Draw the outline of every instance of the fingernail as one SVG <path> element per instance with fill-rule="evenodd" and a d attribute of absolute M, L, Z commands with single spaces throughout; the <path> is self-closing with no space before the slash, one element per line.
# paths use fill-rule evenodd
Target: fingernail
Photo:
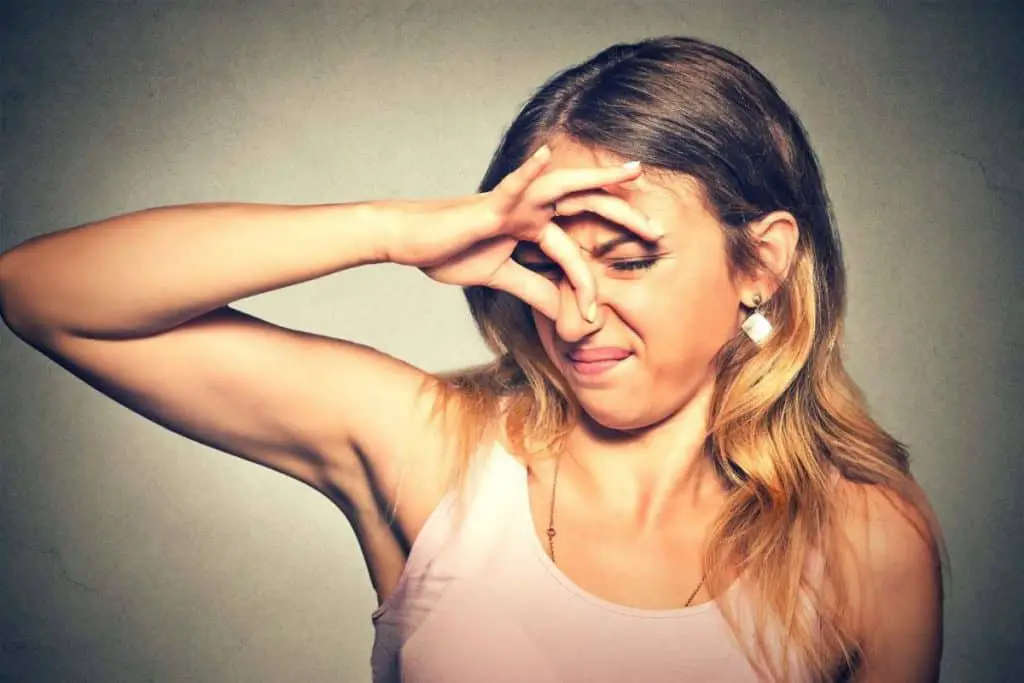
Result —
<path fill-rule="evenodd" d="M 649 229 L 659 238 L 665 237 L 665 233 L 664 229 L 658 221 L 654 219 L 650 218 L 647 221 Z"/>
<path fill-rule="evenodd" d="M 546 159 L 550 153 L 550 149 L 546 144 L 543 145 L 534 152 L 532 156 L 535 160 L 541 161 Z"/>
<path fill-rule="evenodd" d="M 596 301 L 592 301 L 589 306 L 586 313 L 586 320 L 592 323 L 596 320 L 598 311 Z"/>
<path fill-rule="evenodd" d="M 639 168 L 641 164 L 639 160 L 632 160 L 623 164 L 623 168 L 630 170 L 634 170 Z"/>

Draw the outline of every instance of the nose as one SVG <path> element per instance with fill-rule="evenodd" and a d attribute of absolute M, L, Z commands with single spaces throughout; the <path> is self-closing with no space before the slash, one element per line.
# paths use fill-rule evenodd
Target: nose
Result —
<path fill-rule="evenodd" d="M 559 283 L 560 302 L 558 316 L 555 322 L 555 331 L 561 339 L 570 344 L 578 342 L 599 329 L 603 323 L 604 314 L 601 305 L 600 294 L 598 294 L 595 319 L 592 323 L 584 318 L 580 309 L 576 292 L 565 277 Z"/>

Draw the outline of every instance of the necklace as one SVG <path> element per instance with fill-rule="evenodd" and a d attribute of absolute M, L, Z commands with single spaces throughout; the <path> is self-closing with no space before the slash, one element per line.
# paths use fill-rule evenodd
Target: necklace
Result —
<path fill-rule="evenodd" d="M 549 514 L 549 522 L 546 534 L 548 538 L 549 552 L 549 556 L 552 562 L 558 566 L 555 560 L 554 545 L 554 539 L 557 533 L 554 526 L 554 516 L 555 498 L 557 487 L 558 471 L 561 460 L 561 454 L 556 459 L 553 481 Z M 692 602 L 704 584 L 706 577 L 705 573 L 683 607 L 689 607 Z"/>

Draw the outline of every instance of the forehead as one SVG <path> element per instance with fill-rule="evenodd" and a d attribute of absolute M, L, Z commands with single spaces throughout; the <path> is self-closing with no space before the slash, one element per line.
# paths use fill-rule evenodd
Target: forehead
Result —
<path fill-rule="evenodd" d="M 555 135 L 547 143 L 552 155 L 548 164 L 548 169 L 567 168 L 575 168 L 599 166 L 613 166 L 622 164 L 630 160 L 607 150 L 585 145 L 564 135 Z"/>

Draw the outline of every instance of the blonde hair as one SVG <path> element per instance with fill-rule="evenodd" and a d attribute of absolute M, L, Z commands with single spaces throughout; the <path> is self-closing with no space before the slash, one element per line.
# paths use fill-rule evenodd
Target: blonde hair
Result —
<path fill-rule="evenodd" d="M 789 210 L 796 218 L 801 231 L 790 271 L 762 310 L 776 329 L 763 348 L 737 334 L 716 355 L 716 381 L 704 450 L 728 494 L 724 508 L 710 532 L 704 558 L 708 588 L 746 649 L 751 662 L 766 679 L 789 680 L 793 661 L 822 681 L 839 679 L 856 669 L 862 653 L 840 617 L 849 606 L 838 571 L 844 544 L 831 475 L 876 487 L 919 510 L 931 528 L 918 527 L 924 538 L 941 538 L 935 521 L 909 470 L 908 451 L 869 416 L 862 395 L 844 369 L 841 357 L 845 280 L 839 240 L 818 166 L 799 121 L 763 75 L 735 54 L 694 39 L 671 37 L 612 47 L 547 81 L 524 107 L 505 136 L 480 187 L 487 191 L 555 131 L 667 172 L 685 174 L 699 181 L 709 208 L 721 221 L 734 274 L 764 271 L 750 238 L 749 223 L 775 209 Z M 501 418 L 511 449 L 528 461 L 558 452 L 580 413 L 579 405 L 540 345 L 529 307 L 506 293 L 475 287 L 465 290 L 477 326 L 497 359 L 488 365 L 437 377 L 437 414 L 455 417 L 458 441 L 453 450 L 451 486 L 461 492 L 474 453 Z M 756 607 L 753 633 L 747 638 L 729 604 L 721 599 L 730 571 L 740 573 Z M 805 568 L 816 553 L 822 561 L 820 581 L 814 583 Z M 781 657 L 772 655 L 771 628 L 781 629 Z"/>

